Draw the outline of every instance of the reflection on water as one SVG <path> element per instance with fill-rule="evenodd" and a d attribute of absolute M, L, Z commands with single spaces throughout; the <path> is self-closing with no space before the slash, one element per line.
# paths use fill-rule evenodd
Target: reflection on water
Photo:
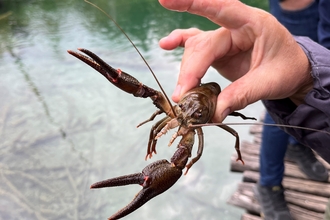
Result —
<path fill-rule="evenodd" d="M 146 84 L 156 88 L 156 84 L 145 66 L 132 47 L 109 19 L 94 8 L 80 0 L 59 0 L 55 1 L 37 0 L 0 0 L 0 186 L 0 219 L 104 219 L 128 203 L 141 187 L 134 186 L 111 189 L 90 190 L 89 185 L 94 182 L 111 177 L 139 171 L 152 161 L 164 158 L 169 159 L 175 149 L 166 147 L 169 136 L 162 137 L 158 145 L 158 153 L 152 160 L 144 161 L 149 130 L 151 123 L 136 129 L 136 125 L 150 116 L 156 110 L 150 101 L 138 99 L 117 90 L 94 71 L 66 53 L 67 49 L 82 47 L 90 49 L 114 66 L 132 74 Z M 206 140 L 204 154 L 199 162 L 167 192 L 151 201 L 126 219 L 239 219 L 241 211 L 236 208 L 226 205 L 226 201 L 235 188 L 240 177 L 229 172 L 229 160 L 233 150 L 234 138 L 229 134 L 216 128 L 206 128 L 204 131 Z M 172 93 L 179 68 L 181 51 L 165 52 L 158 47 L 158 40 L 176 28 L 198 27 L 205 30 L 218 28 L 206 19 L 184 13 L 169 12 L 161 7 L 156 0 L 99 0 L 94 1 L 114 17 L 140 49 L 158 76 L 166 91 Z M 225 87 L 228 83 L 211 70 L 205 77 L 205 81 L 217 81 Z M 260 105 L 246 110 L 245 114 L 259 116 Z M 242 138 L 246 138 L 246 127 L 236 127 Z M 245 2 L 265 7 L 266 0 Z"/>

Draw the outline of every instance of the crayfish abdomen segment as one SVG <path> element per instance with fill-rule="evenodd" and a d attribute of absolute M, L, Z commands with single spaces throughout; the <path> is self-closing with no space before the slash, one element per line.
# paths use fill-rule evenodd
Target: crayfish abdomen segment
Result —
<path fill-rule="evenodd" d="M 185 132 L 181 139 L 177 150 L 174 154 L 171 159 L 172 164 L 181 169 L 184 169 L 188 161 L 188 158 L 192 156 L 191 155 L 192 148 L 194 144 L 195 131 L 193 130 L 186 130 L 183 132 Z M 183 128 L 179 129 L 182 130 Z"/>

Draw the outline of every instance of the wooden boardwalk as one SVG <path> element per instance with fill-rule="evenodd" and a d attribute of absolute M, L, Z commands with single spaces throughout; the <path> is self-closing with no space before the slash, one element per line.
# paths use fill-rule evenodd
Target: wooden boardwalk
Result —
<path fill-rule="evenodd" d="M 297 165 L 289 161 L 285 161 L 285 175 L 282 183 L 285 189 L 285 195 L 289 208 L 294 219 L 299 220 L 323 220 L 326 207 L 330 197 L 330 177 L 327 183 L 308 180 L 306 176 L 300 171 Z M 245 209 L 246 213 L 242 215 L 242 220 L 261 220 L 260 213 L 260 206 L 257 200 L 255 199 L 253 189 L 259 178 L 259 151 L 260 147 L 262 126 L 255 125 L 251 127 L 250 132 L 254 137 L 253 142 L 242 141 L 240 148 L 245 165 L 236 161 L 237 156 L 236 153 L 232 155 L 231 162 L 231 172 L 242 172 L 243 174 L 242 182 L 238 186 L 236 191 L 227 202 L 230 204 Z M 330 170 L 330 165 L 321 159 L 320 159 L 325 165 L 329 172 Z"/>

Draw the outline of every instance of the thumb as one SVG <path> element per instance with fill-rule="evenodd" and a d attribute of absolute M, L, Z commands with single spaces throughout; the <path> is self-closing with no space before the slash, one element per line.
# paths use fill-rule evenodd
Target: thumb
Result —
<path fill-rule="evenodd" d="M 260 100 L 264 90 L 267 86 L 255 86 L 257 79 L 252 82 L 251 83 L 249 77 L 244 76 L 239 79 L 233 82 L 222 91 L 219 95 L 217 101 L 217 105 L 215 113 L 212 122 L 222 122 L 231 112 L 245 108 L 248 105 Z"/>

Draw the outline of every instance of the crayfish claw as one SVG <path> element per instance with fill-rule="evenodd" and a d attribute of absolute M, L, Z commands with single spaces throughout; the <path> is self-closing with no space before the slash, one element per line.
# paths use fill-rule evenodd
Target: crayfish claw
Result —
<path fill-rule="evenodd" d="M 133 212 L 137 209 L 139 208 L 155 196 L 156 195 L 152 195 L 152 193 L 148 192 L 151 190 L 145 189 L 147 190 L 142 189 L 129 204 L 108 218 L 108 220 L 114 220 L 119 219 Z"/>
<path fill-rule="evenodd" d="M 142 173 L 138 173 L 114 178 L 98 182 L 93 184 L 90 188 L 100 188 L 107 187 L 120 186 L 132 184 L 140 184 L 143 188 L 134 198 L 129 204 L 110 217 L 109 220 L 119 219 L 131 213 L 142 206 L 151 199 L 156 196 L 166 191 L 181 177 L 183 170 L 173 165 L 166 160 L 160 160 L 146 166 L 142 171 Z"/>
<path fill-rule="evenodd" d="M 91 189 L 98 188 L 110 187 L 121 186 L 132 184 L 143 184 L 144 180 L 144 177 L 142 173 L 137 173 L 135 174 L 127 175 L 114 178 L 102 181 L 95 183 L 90 186 Z"/>

